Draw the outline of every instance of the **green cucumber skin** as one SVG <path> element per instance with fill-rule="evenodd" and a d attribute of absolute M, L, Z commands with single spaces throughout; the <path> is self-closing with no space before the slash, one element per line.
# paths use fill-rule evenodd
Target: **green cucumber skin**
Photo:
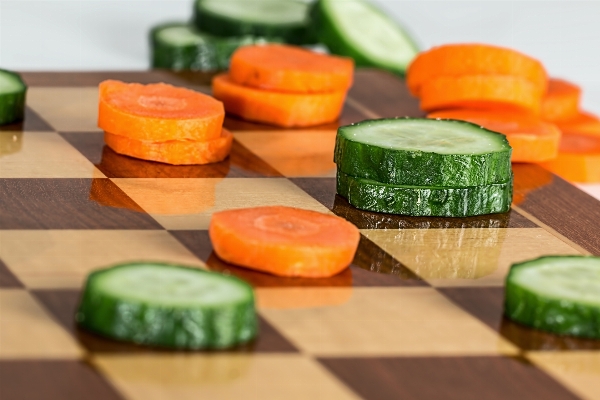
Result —
<path fill-rule="evenodd" d="M 384 63 L 372 59 L 366 56 L 355 48 L 336 27 L 325 10 L 323 0 L 318 0 L 312 6 L 309 13 L 311 22 L 311 35 L 326 46 L 332 54 L 350 57 L 353 58 L 357 67 L 372 67 L 381 68 L 387 70 L 403 77 L 405 76 L 408 65 L 396 65 Z M 409 35 L 405 32 L 406 38 L 416 54 L 420 51 L 419 47 Z M 373 5 L 369 4 L 373 10 L 378 13 L 383 13 Z"/>
<path fill-rule="evenodd" d="M 19 80 L 23 87 L 23 90 L 19 92 L 9 93 L 0 93 L 0 125 L 3 125 L 24 120 L 26 93 L 27 87 L 21 78 L 20 75 L 11 71 L 0 69 L 0 73 L 11 75 Z"/>
<path fill-rule="evenodd" d="M 281 41 L 285 43 L 301 45 L 304 44 L 313 44 L 315 41 L 308 28 L 308 23 L 302 24 L 283 25 L 257 24 L 248 23 L 213 13 L 203 9 L 201 12 L 199 5 L 201 1 L 197 0 L 194 7 L 193 22 L 200 31 L 220 37 L 232 37 L 247 36 L 247 35 L 266 38 L 270 40 Z"/>
<path fill-rule="evenodd" d="M 512 178 L 505 183 L 463 188 L 446 188 L 406 186 L 394 186 L 374 181 L 350 176 L 338 170 L 337 179 L 337 192 L 356 208 L 376 212 L 417 216 L 461 217 L 509 212 L 512 199 Z"/>
<path fill-rule="evenodd" d="M 99 293 L 94 284 L 94 277 L 112 269 L 92 272 L 88 278 L 76 317 L 80 326 L 95 333 L 116 339 L 144 345 L 180 349 L 219 349 L 231 347 L 250 341 L 257 335 L 258 328 L 253 295 L 249 292 L 251 301 L 236 305 L 180 310 L 169 307 L 148 306 L 139 302 L 125 301 Z M 183 268 L 174 264 L 172 268 Z M 227 279 L 238 279 L 232 277 Z"/>
<path fill-rule="evenodd" d="M 560 335 L 568 335 L 596 339 L 600 339 L 600 308 L 584 305 L 567 300 L 555 299 L 538 295 L 513 283 L 511 277 L 530 262 L 535 260 L 530 260 L 522 263 L 513 264 L 506 279 L 504 312 L 507 317 L 523 325 Z M 557 256 L 544 256 L 534 261 L 546 258 L 553 258 Z M 559 256 L 563 258 L 570 257 L 577 258 L 582 256 Z"/>
<path fill-rule="evenodd" d="M 334 160 L 340 170 L 348 175 L 396 185 L 462 187 L 486 185 L 507 182 L 512 175 L 511 159 L 512 148 L 507 147 L 506 151 L 478 155 L 460 154 L 445 155 L 429 152 L 385 149 L 380 147 L 348 140 L 343 134 L 345 128 L 353 128 L 361 125 L 383 120 L 366 120 L 350 126 L 339 128 L 336 137 Z M 500 140 L 506 141 L 505 137 L 498 134 Z M 455 123 L 465 123 L 460 120 Z"/>

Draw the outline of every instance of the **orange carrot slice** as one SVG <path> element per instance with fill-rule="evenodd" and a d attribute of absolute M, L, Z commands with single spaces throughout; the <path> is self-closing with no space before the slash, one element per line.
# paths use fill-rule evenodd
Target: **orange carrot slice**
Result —
<path fill-rule="evenodd" d="M 433 48 L 418 55 L 409 66 L 407 73 L 407 83 L 412 95 L 420 96 L 421 86 L 430 80 L 440 77 L 456 77 L 464 75 L 476 75 L 485 74 L 518 76 L 527 80 L 542 93 L 547 89 L 547 74 L 542 64 L 535 59 L 514 50 L 495 46 L 480 44 L 450 44 Z"/>
<path fill-rule="evenodd" d="M 204 164 L 212 163 L 221 161 L 227 157 L 230 151 L 232 145 L 233 135 L 223 128 L 221 137 L 216 139 L 205 141 L 181 141 L 175 140 L 163 142 L 155 142 L 133 139 L 129 137 L 117 135 L 106 132 L 104 138 L 107 145 L 112 148 L 115 152 L 137 158 L 177 165 Z"/>
<path fill-rule="evenodd" d="M 579 105 L 581 94 L 581 90 L 579 86 L 564 80 L 558 79 L 550 79 L 547 91 L 542 100 L 542 105 L 541 114 L 542 118 L 548 121 L 555 122 L 571 119 L 578 115 L 579 111 Z"/>
<path fill-rule="evenodd" d="M 226 74 L 221 74 L 213 78 L 212 85 L 214 97 L 222 101 L 227 112 L 241 117 L 248 120 L 286 127 L 307 127 L 332 122 L 338 119 L 342 109 L 346 94 L 345 90 L 341 91 L 313 94 L 295 94 L 261 90 L 234 84 Z"/>
<path fill-rule="evenodd" d="M 307 93 L 326 92 L 347 90 L 352 85 L 354 63 L 352 59 L 316 53 L 300 47 L 276 44 L 269 45 L 245 46 L 236 51 L 231 58 L 229 73 L 230 79 L 237 84 L 267 90 L 297 93 Z"/>
<path fill-rule="evenodd" d="M 458 77 L 442 77 L 431 80 L 421 86 L 421 108 L 426 111 L 432 111 L 442 109 L 462 108 L 492 110 L 517 110 L 539 114 L 543 92 L 529 81 L 523 78 L 505 75 L 465 75 Z"/>
<path fill-rule="evenodd" d="M 600 118 L 590 113 L 580 111 L 574 118 L 556 123 L 559 128 L 565 133 L 575 135 L 579 135 L 600 136 Z"/>
<path fill-rule="evenodd" d="M 219 257 L 227 262 L 280 276 L 313 277 L 328 277 L 339 273 L 351 263 L 359 243 L 360 233 L 356 227 L 342 218 L 312 211 L 279 206 L 228 210 L 213 214 L 209 228 L 209 234 L 214 250 Z"/>
<path fill-rule="evenodd" d="M 210 140 L 220 138 L 224 117 L 224 109 L 222 103 L 211 97 L 191 90 L 176 87 L 162 83 L 145 85 L 134 83 L 130 84 L 112 80 L 101 82 L 99 89 L 99 104 L 98 127 L 113 134 L 139 140 L 146 140 L 158 142 L 176 140 Z"/>
<path fill-rule="evenodd" d="M 583 183 L 596 183 L 600 182 L 600 137 L 578 135 L 564 134 L 561 141 L 559 154 L 557 158 L 551 161 L 541 164 L 544 168 L 569 181 Z"/>
<path fill-rule="evenodd" d="M 537 117 L 529 114 L 510 112 L 457 109 L 440 111 L 428 114 L 428 118 L 456 119 L 471 122 L 491 130 L 505 134 L 513 150 L 511 158 L 513 162 L 541 162 L 555 158 L 558 153 L 561 132 L 555 125 L 542 121 Z"/>

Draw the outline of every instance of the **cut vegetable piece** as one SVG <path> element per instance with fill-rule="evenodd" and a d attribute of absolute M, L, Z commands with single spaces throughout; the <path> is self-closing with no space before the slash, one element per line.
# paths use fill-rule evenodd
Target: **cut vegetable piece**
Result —
<path fill-rule="evenodd" d="M 14 122 L 22 120 L 24 116 L 26 91 L 27 87 L 18 73 L 0 69 L 0 125 L 8 124 Z"/>
<path fill-rule="evenodd" d="M 299 47 L 273 44 L 260 46 L 247 46 L 236 51 L 232 56 L 229 74 L 231 81 L 240 85 L 267 90 L 297 93 L 307 93 L 341 91 L 346 90 L 352 85 L 354 63 L 351 59 L 316 53 Z"/>
<path fill-rule="evenodd" d="M 84 328 L 111 338 L 148 345 L 185 349 L 216 348 L 230 347 L 253 339 L 257 332 L 257 319 L 254 308 L 254 296 L 252 288 L 246 283 L 236 278 L 193 268 L 161 263 L 139 262 L 140 263 L 123 264 L 93 272 L 88 277 L 76 317 L 77 322 Z"/>
<path fill-rule="evenodd" d="M 219 36 L 227 37 L 249 35 L 281 39 L 288 43 L 303 44 L 311 42 L 308 31 L 308 12 L 309 4 L 301 1 L 277 0 L 255 0 L 251 1 L 243 0 L 196 0 L 194 21 L 198 29 L 204 32 Z"/>
<path fill-rule="evenodd" d="M 355 226 L 341 218 L 312 211 L 280 206 L 241 209 L 224 211 L 213 214 L 210 224 L 209 233 L 216 254 L 227 262 L 280 276 L 292 276 L 313 278 L 333 276 L 345 269 L 352 261 L 358 245 L 360 234 Z"/>
<path fill-rule="evenodd" d="M 538 329 L 562 335 L 569 335 L 600 339 L 600 257 L 576 256 L 547 256 L 512 265 L 506 280 L 505 314 L 510 318 L 525 325 Z"/>
<path fill-rule="evenodd" d="M 429 119 L 398 118 L 394 119 L 367 120 L 356 124 L 340 127 L 336 139 L 334 158 L 339 170 L 349 175 L 397 185 L 434 186 L 474 186 L 507 182 L 511 176 L 511 149 L 504 135 L 484 129 L 471 123 L 459 121 L 441 121 Z"/>
<path fill-rule="evenodd" d="M 105 141 L 108 146 L 112 148 L 115 152 L 137 158 L 177 165 L 206 164 L 218 162 L 223 160 L 229 155 L 231 148 L 233 139 L 233 135 L 223 128 L 222 134 L 219 138 L 206 141 L 187 141 L 183 140 L 179 141 L 175 140 L 162 142 L 157 142 L 138 140 L 127 137 L 105 132 Z"/>
<path fill-rule="evenodd" d="M 100 84 L 100 91 L 98 125 L 102 129 L 113 134 L 133 139 L 159 142 L 177 140 L 193 140 L 202 141 L 220 138 L 224 117 L 224 108 L 221 102 L 207 95 L 190 90 L 176 87 L 162 83 L 145 85 L 134 83 L 129 84 L 108 79 Z"/>
<path fill-rule="evenodd" d="M 251 121 L 261 122 L 284 127 L 306 127 L 328 123 L 337 120 L 341 112 L 346 95 L 346 91 L 311 94 L 296 94 L 262 90 L 246 87 L 233 83 L 226 74 L 221 74 L 212 79 L 213 96 L 222 101 L 227 112 Z"/>
<path fill-rule="evenodd" d="M 576 117 L 579 113 L 579 106 L 581 94 L 581 90 L 579 86 L 564 80 L 558 79 L 550 79 L 547 91 L 544 96 L 542 102 L 542 109 L 541 114 L 542 118 L 548 121 L 555 122 L 568 120 Z"/>
<path fill-rule="evenodd" d="M 352 57 L 358 66 L 373 66 L 389 70 L 403 75 L 408 65 L 418 52 L 418 48 L 414 41 L 411 37 L 399 23 L 390 18 L 388 14 L 366 1 L 362 0 L 349 1 L 321 0 L 315 3 L 312 10 L 313 21 L 312 26 L 319 41 L 326 45 L 332 53 Z"/>
<path fill-rule="evenodd" d="M 462 120 L 476 124 L 490 130 L 504 134 L 513 150 L 511 158 L 513 162 L 541 162 L 553 159 L 557 156 L 561 135 L 561 131 L 554 125 L 543 121 L 539 118 L 530 114 L 514 112 L 459 109 L 438 111 L 428 114 L 428 118 L 436 118 Z"/>
<path fill-rule="evenodd" d="M 505 75 L 524 78 L 530 82 L 540 93 L 544 93 L 547 87 L 548 77 L 545 69 L 540 62 L 526 55 L 511 49 L 481 44 L 451 44 L 435 47 L 418 55 L 410 65 L 407 74 L 407 83 L 412 95 L 420 96 L 421 88 L 425 83 L 440 77 L 457 77 L 465 75 Z"/>
<path fill-rule="evenodd" d="M 590 113 L 581 111 L 574 118 L 564 121 L 557 122 L 556 124 L 565 134 L 580 135 L 600 136 L 600 118 L 597 116 Z"/>
<path fill-rule="evenodd" d="M 584 183 L 600 183 L 600 137 L 567 134 L 563 134 L 558 155 L 555 159 L 541 164 L 545 168 L 566 180 L 573 182 Z"/>
<path fill-rule="evenodd" d="M 509 211 L 512 199 L 512 177 L 508 182 L 488 185 L 455 188 L 449 187 L 406 186 L 385 184 L 377 181 L 350 176 L 338 170 L 337 183 L 337 192 L 348 200 L 350 204 L 360 209 L 378 212 L 416 216 L 462 217 L 505 212 Z"/>
<path fill-rule="evenodd" d="M 529 81 L 520 77 L 504 75 L 465 75 L 458 77 L 441 77 L 430 80 L 422 85 L 420 93 L 420 107 L 426 111 L 433 111 L 442 109 L 463 108 L 474 109 L 520 111 L 539 114 L 542 100 L 543 92 Z"/>

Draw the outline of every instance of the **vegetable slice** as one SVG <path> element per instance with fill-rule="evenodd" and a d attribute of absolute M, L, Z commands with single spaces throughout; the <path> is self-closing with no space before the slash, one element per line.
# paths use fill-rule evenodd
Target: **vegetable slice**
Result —
<path fill-rule="evenodd" d="M 507 182 L 487 185 L 466 187 L 439 187 L 391 185 L 367 179 L 350 176 L 338 170 L 337 181 L 337 192 L 348 200 L 348 202 L 357 208 L 370 211 L 418 216 L 462 217 L 505 212 L 509 211 L 512 199 L 512 178 Z"/>
<path fill-rule="evenodd" d="M 534 328 L 563 335 L 569 335 L 600 339 L 600 257 L 574 256 L 548 256 L 512 265 L 506 280 L 505 314 L 515 321 Z"/>
<path fill-rule="evenodd" d="M 113 134 L 139 140 L 155 141 L 186 140 L 209 140 L 219 138 L 224 118 L 224 111 L 223 104 L 212 97 L 190 90 L 162 83 L 145 85 L 134 83 L 130 84 L 112 80 L 108 80 L 100 83 L 100 91 L 98 125 L 102 129 Z"/>
<path fill-rule="evenodd" d="M 581 90 L 579 86 L 567 81 L 553 78 L 549 80 L 548 88 L 543 98 L 541 115 L 544 120 L 555 122 L 572 119 L 579 114 L 579 105 L 581 94 Z"/>
<path fill-rule="evenodd" d="M 326 92 L 347 90 L 351 86 L 353 75 L 353 63 L 351 59 L 316 53 L 299 47 L 273 44 L 260 46 L 247 46 L 236 51 L 232 56 L 229 77 L 235 83 L 260 89 L 296 93 L 303 93 Z"/>
<path fill-rule="evenodd" d="M 438 111 L 428 114 L 428 118 L 437 118 L 463 120 L 482 126 L 487 129 L 504 134 L 513 150 L 511 158 L 513 162 L 541 162 L 553 159 L 557 156 L 561 135 L 561 131 L 554 125 L 543 121 L 533 115 L 524 113 L 500 111 L 492 111 L 460 109 Z"/>
<path fill-rule="evenodd" d="M 216 348 L 226 348 L 251 340 L 257 334 L 257 320 L 254 308 L 254 295 L 251 287 L 239 279 L 198 269 L 168 264 L 148 262 L 141 262 L 119 265 L 93 272 L 88 277 L 76 317 L 77 322 L 84 328 L 115 339 L 134 342 L 140 344 L 185 349 Z"/>
<path fill-rule="evenodd" d="M 177 165 L 206 164 L 218 162 L 224 160 L 229 154 L 232 146 L 233 136 L 229 131 L 223 129 L 221 137 L 206 141 L 179 141 L 175 140 L 162 142 L 156 142 L 132 139 L 128 137 L 113 134 L 106 131 L 104 138 L 107 145 L 112 148 L 115 152 L 137 158 Z"/>
<path fill-rule="evenodd" d="M 392 19 L 384 12 L 368 2 L 361 0 L 350 1 L 320 0 L 315 3 L 312 10 L 313 21 L 312 25 L 320 42 L 324 43 L 332 53 L 352 57 L 358 66 L 373 66 L 389 70 L 403 75 L 408 65 L 418 52 L 418 48 L 414 41 L 401 25 Z"/>
<path fill-rule="evenodd" d="M 213 78 L 212 85 L 214 97 L 222 101 L 227 112 L 251 121 L 261 122 L 284 127 L 306 127 L 328 123 L 337 120 L 341 112 L 346 95 L 346 91 L 340 91 L 324 93 L 298 94 L 261 90 L 247 87 L 233 83 L 226 73 Z"/>
<path fill-rule="evenodd" d="M 566 180 L 573 182 L 586 183 L 600 183 L 600 137 L 568 134 L 563 134 L 558 155 L 555 159 L 541 164 L 545 168 Z"/>
<path fill-rule="evenodd" d="M 339 170 L 349 175 L 397 185 L 434 186 L 447 186 L 451 187 L 472 186 L 507 182 L 511 176 L 511 149 L 504 135 L 481 128 L 471 123 L 459 121 L 440 121 L 428 119 L 398 118 L 392 119 L 367 120 L 356 124 L 340 127 L 336 139 L 334 158 Z"/>
<path fill-rule="evenodd" d="M 410 65 L 407 74 L 407 84 L 412 94 L 416 96 L 420 95 L 422 85 L 434 79 L 441 77 L 457 77 L 465 75 L 504 75 L 525 78 L 542 94 L 546 91 L 548 78 L 545 68 L 540 62 L 526 55 L 511 49 L 482 44 L 449 44 L 435 47 L 427 51 L 421 52 Z"/>
<path fill-rule="evenodd" d="M 275 206 L 240 209 L 224 211 L 213 214 L 209 228 L 209 234 L 216 254 L 227 262 L 280 276 L 297 276 L 314 278 L 333 276 L 345 269 L 351 262 L 358 246 L 360 234 L 356 227 L 340 217 L 290 207 Z"/>
<path fill-rule="evenodd" d="M 255 0 L 251 1 L 243 0 L 196 0 L 194 22 L 201 31 L 215 35 L 227 37 L 249 35 L 281 39 L 288 43 L 303 44 L 310 42 L 308 34 L 308 6 L 307 2 L 287 0 Z"/>
<path fill-rule="evenodd" d="M 27 87 L 21 78 L 19 74 L 6 70 L 0 69 L 0 125 L 8 124 L 24 119 L 25 101 Z"/>
<path fill-rule="evenodd" d="M 573 118 L 565 121 L 560 121 L 555 124 L 566 134 L 600 136 L 600 118 L 593 114 L 581 111 Z"/>

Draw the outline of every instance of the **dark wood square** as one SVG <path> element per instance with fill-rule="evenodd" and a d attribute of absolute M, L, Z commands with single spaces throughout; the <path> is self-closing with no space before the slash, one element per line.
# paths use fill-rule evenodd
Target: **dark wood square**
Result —
<path fill-rule="evenodd" d="M 0 258 L 0 288 L 23 288 L 24 286 L 20 281 L 10 270 Z"/>

